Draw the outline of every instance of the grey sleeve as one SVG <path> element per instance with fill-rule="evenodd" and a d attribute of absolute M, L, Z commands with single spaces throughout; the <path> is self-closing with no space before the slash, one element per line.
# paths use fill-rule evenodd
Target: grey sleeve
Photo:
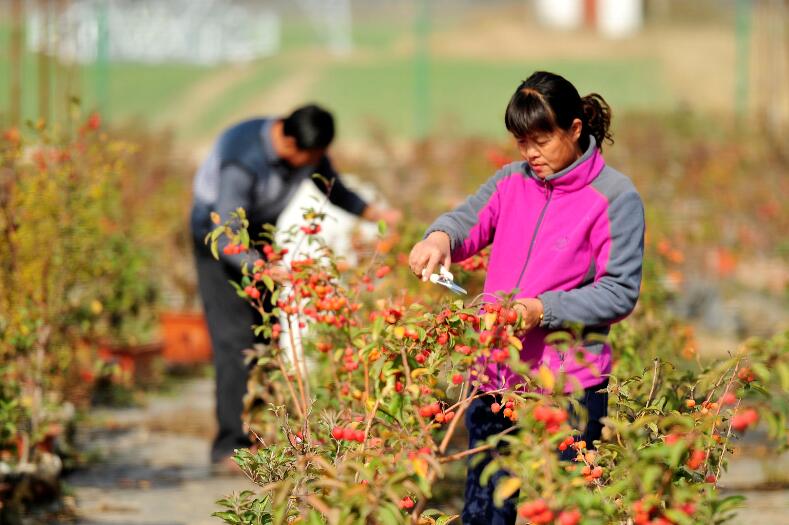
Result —
<path fill-rule="evenodd" d="M 645 225 L 643 204 L 637 192 L 629 191 L 619 195 L 609 204 L 608 213 L 610 243 L 607 261 L 597 254 L 595 260 L 597 268 L 604 268 L 594 282 L 580 288 L 568 291 L 548 291 L 538 296 L 544 306 L 544 317 L 541 326 L 551 329 L 563 328 L 567 323 L 579 323 L 585 326 L 597 326 L 610 324 L 627 316 L 634 308 L 638 299 L 641 285 Z"/>
<path fill-rule="evenodd" d="M 219 214 L 223 222 L 229 220 L 232 213 L 241 207 L 249 213 L 252 202 L 251 195 L 254 179 L 253 175 L 246 170 L 236 165 L 228 165 L 221 169 L 219 180 L 219 188 L 217 200 L 214 206 L 214 211 Z M 233 255 L 224 254 L 223 249 L 230 241 L 223 235 L 219 240 L 218 245 L 220 259 L 234 269 L 240 272 L 244 262 L 252 262 L 254 253 L 244 253 Z"/>
<path fill-rule="evenodd" d="M 499 209 L 497 196 L 498 184 L 509 172 L 504 168 L 498 172 L 481 186 L 475 194 L 467 198 L 465 202 L 453 210 L 438 217 L 426 231 L 425 237 L 436 231 L 444 231 L 450 239 L 453 260 L 457 261 L 465 259 L 473 255 L 490 244 L 494 234 L 499 213 Z"/>
<path fill-rule="evenodd" d="M 320 191 L 328 195 L 329 201 L 333 204 L 359 217 L 367 206 L 366 202 L 354 192 L 345 186 L 328 157 L 325 155 L 315 171 L 331 183 L 331 187 L 327 189 L 326 181 L 313 177 L 312 180 Z"/>

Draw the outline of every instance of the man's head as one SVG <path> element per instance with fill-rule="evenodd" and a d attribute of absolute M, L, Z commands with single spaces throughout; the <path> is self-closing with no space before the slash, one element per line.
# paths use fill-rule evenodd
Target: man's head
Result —
<path fill-rule="evenodd" d="M 331 113 L 316 105 L 312 104 L 298 108 L 286 118 L 282 119 L 274 129 L 273 142 L 277 155 L 283 160 L 294 167 L 302 167 L 315 164 L 322 158 L 334 137 L 334 121 Z"/>

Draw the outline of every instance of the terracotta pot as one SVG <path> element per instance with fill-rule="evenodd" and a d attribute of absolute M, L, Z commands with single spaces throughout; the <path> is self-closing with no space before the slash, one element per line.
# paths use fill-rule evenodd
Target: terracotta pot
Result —
<path fill-rule="evenodd" d="M 154 382 L 156 378 L 156 370 L 154 366 L 154 360 L 162 354 L 163 345 L 159 342 L 141 345 L 130 345 L 106 344 L 101 346 L 98 350 L 98 354 L 101 359 L 107 362 L 116 362 L 125 376 L 133 379 L 136 384 L 145 384 Z"/>
<path fill-rule="evenodd" d="M 211 362 L 212 355 L 211 342 L 205 319 L 202 313 L 183 312 L 163 312 L 160 316 L 164 349 L 164 359 L 171 364 L 194 364 Z"/>

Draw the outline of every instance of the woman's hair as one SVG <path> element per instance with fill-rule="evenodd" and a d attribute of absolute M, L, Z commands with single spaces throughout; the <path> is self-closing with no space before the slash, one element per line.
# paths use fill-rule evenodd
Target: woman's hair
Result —
<path fill-rule="evenodd" d="M 317 105 L 311 104 L 296 109 L 296 110 L 283 120 L 283 133 L 295 139 L 297 147 L 301 150 L 324 149 L 328 147 L 333 140 L 335 131 L 333 117 L 329 112 Z"/>
<path fill-rule="evenodd" d="M 582 150 L 586 150 L 589 145 L 588 135 L 594 136 L 598 147 L 602 150 L 603 141 L 613 144 L 613 139 L 610 131 L 611 109 L 601 95 L 594 93 L 581 97 L 573 84 L 561 76 L 550 72 L 536 71 L 520 84 L 508 103 L 505 114 L 505 126 L 517 138 L 526 137 L 535 133 L 554 131 L 558 128 L 569 130 L 575 117 L 579 119 L 583 126 L 579 140 L 579 144 Z"/>

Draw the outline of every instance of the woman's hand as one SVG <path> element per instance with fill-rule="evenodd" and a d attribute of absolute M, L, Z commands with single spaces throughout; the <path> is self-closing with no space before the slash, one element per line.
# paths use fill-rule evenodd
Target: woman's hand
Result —
<path fill-rule="evenodd" d="M 517 299 L 513 305 L 513 308 L 522 316 L 522 323 L 518 331 L 523 334 L 540 325 L 543 317 L 543 304 L 541 300 L 536 298 L 525 298 L 521 299 Z"/>
<path fill-rule="evenodd" d="M 441 264 L 448 270 L 451 263 L 451 250 L 450 237 L 444 232 L 434 231 L 425 239 L 416 244 L 412 249 L 409 256 L 409 264 L 411 269 L 415 275 L 425 281 L 429 280 L 430 274 L 433 273 L 437 265 Z"/>

